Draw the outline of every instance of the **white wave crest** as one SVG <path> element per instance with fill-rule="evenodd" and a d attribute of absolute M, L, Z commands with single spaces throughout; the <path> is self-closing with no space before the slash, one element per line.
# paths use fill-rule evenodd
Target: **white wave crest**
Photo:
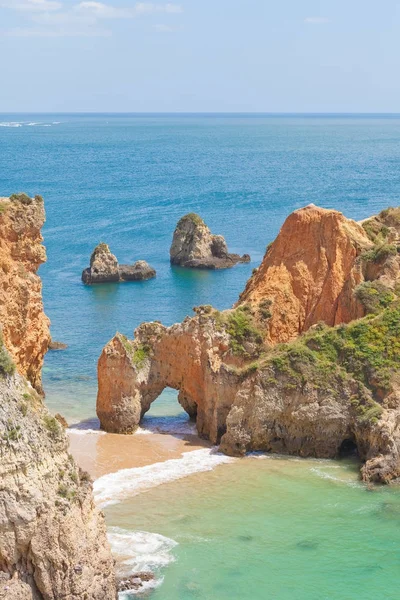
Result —
<path fill-rule="evenodd" d="M 156 587 L 162 583 L 163 579 L 159 574 L 159 570 L 175 560 L 174 555 L 170 552 L 178 545 L 174 540 L 158 534 L 140 531 L 132 532 L 116 527 L 111 527 L 108 531 L 108 537 L 116 563 L 117 574 L 122 578 L 131 576 L 140 572 L 151 572 L 155 574 L 155 579 L 144 583 L 138 590 L 132 590 L 119 593 L 119 600 L 127 599 L 131 596 Z"/>
<path fill-rule="evenodd" d="M 217 452 L 217 448 L 193 450 L 183 454 L 181 458 L 168 460 L 164 462 L 156 463 L 142 467 L 121 470 L 101 477 L 94 482 L 95 501 L 102 507 L 117 503 L 129 497 L 163 484 L 183 478 L 195 473 L 209 471 L 221 464 L 233 462 L 235 459 Z"/>
<path fill-rule="evenodd" d="M 0 122 L 0 127 L 22 127 L 22 123 L 18 122 Z"/>

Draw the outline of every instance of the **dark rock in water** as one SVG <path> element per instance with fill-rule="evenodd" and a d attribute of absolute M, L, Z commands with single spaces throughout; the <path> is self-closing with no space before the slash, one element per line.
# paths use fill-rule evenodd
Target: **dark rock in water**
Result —
<path fill-rule="evenodd" d="M 319 546 L 319 542 L 312 540 L 303 540 L 297 543 L 296 542 L 296 547 L 297 547 L 304 550 L 313 550 L 315 549 Z"/>
<path fill-rule="evenodd" d="M 136 281 L 147 280 L 155 277 L 156 273 L 155 269 L 150 266 L 146 261 L 140 260 L 131 265 L 120 265 L 119 270 L 120 280 L 125 281 Z"/>
<path fill-rule="evenodd" d="M 67 344 L 61 342 L 55 341 L 52 340 L 49 345 L 49 350 L 56 351 L 63 350 L 68 348 Z"/>
<path fill-rule="evenodd" d="M 240 541 L 245 542 L 250 542 L 254 539 L 252 535 L 245 534 L 243 535 L 238 535 L 237 539 Z"/>
<path fill-rule="evenodd" d="M 122 578 L 122 579 L 118 581 L 118 592 L 126 592 L 132 590 L 136 591 L 143 587 L 143 583 L 155 580 L 154 574 L 150 572 L 138 572 L 126 578 Z"/>
<path fill-rule="evenodd" d="M 156 271 L 145 261 L 138 261 L 131 265 L 119 265 L 116 256 L 112 254 L 107 244 L 100 243 L 92 253 L 90 261 L 90 267 L 84 270 L 82 274 L 82 281 L 86 284 L 145 280 L 156 277 Z"/>
<path fill-rule="evenodd" d="M 222 269 L 232 267 L 239 262 L 250 262 L 250 256 L 247 254 L 240 256 L 237 254 L 229 254 L 225 238 L 220 235 L 213 235 L 200 216 L 194 213 L 190 213 L 181 218 L 176 227 L 170 251 L 170 258 L 171 264 L 191 268 L 214 269 Z"/>

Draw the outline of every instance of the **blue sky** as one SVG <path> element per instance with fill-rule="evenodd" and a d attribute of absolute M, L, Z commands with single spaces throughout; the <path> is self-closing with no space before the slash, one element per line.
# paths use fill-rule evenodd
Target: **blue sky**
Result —
<path fill-rule="evenodd" d="M 0 66 L 1 78 L 0 111 L 76 111 L 201 112 L 205 111 L 306 112 L 400 112 L 400 3 L 395 0 L 320 0 L 178 0 L 171 2 L 130 2 L 126 0 L 85 1 L 73 0 L 0 0 Z"/>

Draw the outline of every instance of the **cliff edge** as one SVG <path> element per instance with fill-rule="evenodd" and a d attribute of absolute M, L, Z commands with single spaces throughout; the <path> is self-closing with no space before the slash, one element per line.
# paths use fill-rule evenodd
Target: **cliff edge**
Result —
<path fill-rule="evenodd" d="M 20 374 L 27 378 L 38 392 L 42 391 L 41 371 L 44 357 L 50 342 L 49 320 L 44 313 L 43 309 L 41 280 L 37 273 L 39 266 L 46 261 L 46 257 L 41 230 L 45 220 L 45 215 L 43 199 L 39 196 L 31 198 L 24 194 L 16 194 L 8 198 L 0 198 L 0 321 L 4 342 L 14 361 Z"/>
<path fill-rule="evenodd" d="M 36 274 L 37 267 L 46 259 L 41 242 L 40 227 L 44 220 L 43 200 L 38 197 L 32 199 L 23 194 L 0 200 L 0 246 L 1 250 L 0 289 L 0 321 L 3 331 L 0 344 L 0 597 L 31 600 L 56 600 L 63 598 L 70 600 L 109 600 L 117 597 L 113 561 L 107 540 L 103 515 L 94 504 L 90 477 L 78 468 L 68 450 L 68 441 L 64 429 L 45 407 L 41 395 L 41 366 L 49 341 L 48 320 L 43 311 L 40 280 Z"/>

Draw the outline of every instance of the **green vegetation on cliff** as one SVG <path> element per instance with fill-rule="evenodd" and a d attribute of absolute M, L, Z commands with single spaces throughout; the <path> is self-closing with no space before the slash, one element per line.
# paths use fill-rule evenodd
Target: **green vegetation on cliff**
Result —
<path fill-rule="evenodd" d="M 12 375 L 15 371 L 15 365 L 13 361 L 5 347 L 3 343 L 3 339 L 0 332 L 0 377 L 4 377 L 8 375 Z"/>
<path fill-rule="evenodd" d="M 249 306 L 243 305 L 233 310 L 221 312 L 215 311 L 213 315 L 218 329 L 224 329 L 230 336 L 230 347 L 233 354 L 244 357 L 248 357 L 255 352 L 249 353 L 245 346 L 251 345 L 258 351 L 262 350 L 263 337 L 261 332 L 257 327 L 254 320 L 253 315 Z"/>
<path fill-rule="evenodd" d="M 396 298 L 394 292 L 378 281 L 374 281 L 370 282 L 368 281 L 362 283 L 356 288 L 355 293 L 356 298 L 359 300 L 366 310 L 367 314 L 376 313 L 383 309 L 388 307 Z"/>
<path fill-rule="evenodd" d="M 279 346 L 263 358 L 262 365 L 271 364 L 278 373 L 285 373 L 291 377 L 294 385 L 309 383 L 317 387 L 331 387 L 334 383 L 334 377 L 346 378 L 350 377 L 367 387 L 378 397 L 388 393 L 391 388 L 391 380 L 394 374 L 400 367 L 400 303 L 395 303 L 377 315 L 369 315 L 362 319 L 354 321 L 347 325 L 342 325 L 332 328 L 322 324 L 315 327 L 292 343 Z M 380 412 L 375 406 L 367 408 L 374 408 L 376 412 Z"/>
<path fill-rule="evenodd" d="M 198 226 L 203 225 L 205 224 L 203 220 L 198 214 L 194 213 L 189 213 L 181 217 L 181 218 L 178 222 L 177 227 L 181 227 L 183 225 L 187 222 L 190 221 L 194 224 Z"/>

